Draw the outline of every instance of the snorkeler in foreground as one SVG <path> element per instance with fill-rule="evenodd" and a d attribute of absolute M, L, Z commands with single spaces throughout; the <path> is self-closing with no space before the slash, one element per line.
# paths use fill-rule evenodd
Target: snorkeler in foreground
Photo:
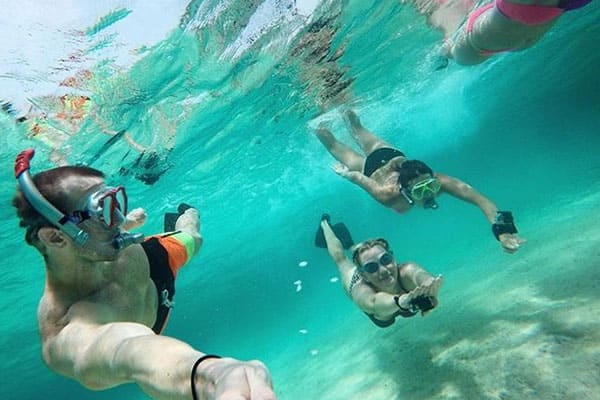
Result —
<path fill-rule="evenodd" d="M 498 210 L 495 204 L 472 187 L 456 178 L 433 171 L 424 162 L 417 160 L 408 160 L 404 154 L 363 127 L 354 111 L 347 111 L 346 115 L 353 135 L 366 156 L 361 155 L 346 145 L 338 141 L 329 130 L 322 126 L 317 127 L 316 135 L 329 152 L 341 163 L 333 167 L 336 173 L 364 189 L 375 199 L 383 205 L 403 214 L 417 204 L 429 209 L 438 209 L 436 198 L 444 192 L 475 205 L 482 210 L 492 227 L 492 232 L 507 253 L 515 253 L 525 241 L 517 236 L 517 230 L 511 212 Z"/>
<path fill-rule="evenodd" d="M 321 219 L 320 225 L 325 239 L 328 251 L 338 268 L 344 290 L 357 306 L 379 327 L 387 327 L 392 325 L 398 316 L 406 318 L 411 317 L 420 312 L 424 316 L 438 305 L 437 294 L 443 282 L 443 278 L 439 276 L 435 277 L 413 262 L 397 263 L 387 241 L 383 239 L 368 240 L 354 246 L 352 261 L 347 258 L 344 251 L 345 245 L 337 236 L 331 226 L 329 216 L 325 214 Z"/>
<path fill-rule="evenodd" d="M 175 231 L 152 236 L 144 240 L 143 235 L 130 233 L 125 230 L 145 223 L 146 214 L 139 208 L 127 214 L 127 198 L 124 187 L 107 187 L 102 172 L 88 167 L 66 166 L 50 169 L 31 177 L 28 169 L 34 150 L 26 150 L 18 156 L 15 165 L 15 176 L 20 184 L 13 200 L 22 227 L 26 229 L 25 241 L 37 249 L 44 258 L 46 269 L 45 290 L 38 309 L 38 319 L 44 360 L 53 371 L 77 381 L 89 389 L 100 390 L 127 383 L 136 383 L 149 396 L 156 399 L 183 400 L 213 400 L 236 399 L 275 400 L 269 373 L 260 361 L 246 362 L 205 354 L 174 338 L 160 335 L 165 326 L 172 307 L 176 275 L 179 269 L 199 251 L 202 241 L 198 211 L 193 208 L 182 208 L 175 223 Z"/>

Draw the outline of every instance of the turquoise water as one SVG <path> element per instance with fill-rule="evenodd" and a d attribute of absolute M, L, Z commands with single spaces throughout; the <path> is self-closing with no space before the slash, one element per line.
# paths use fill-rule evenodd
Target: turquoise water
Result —
<path fill-rule="evenodd" d="M 23 97 L 49 112 L 48 135 L 68 137 L 59 149 L 69 163 L 90 163 L 127 186 L 131 205 L 144 207 L 150 215 L 144 233 L 161 231 L 162 214 L 184 201 L 200 208 L 205 245 L 200 255 L 179 274 L 177 305 L 166 334 L 185 340 L 203 351 L 264 361 L 272 372 L 278 397 L 284 399 L 598 399 L 600 361 L 598 299 L 599 265 L 597 211 L 600 201 L 600 86 L 599 3 L 564 16 L 542 41 L 525 52 L 502 55 L 477 67 L 464 67 L 451 63 L 440 70 L 436 52 L 441 36 L 408 6 L 390 1 L 321 1 L 310 17 L 293 13 L 285 0 L 231 4 L 222 0 L 171 3 L 177 17 L 157 42 L 126 51 L 130 59 L 122 60 L 127 22 L 141 13 L 139 4 L 124 6 L 114 2 L 87 8 L 87 21 L 69 20 L 69 29 L 42 27 L 29 20 L 38 53 L 60 52 L 45 70 L 9 53 L 2 58 L 2 100 L 12 101 L 18 114 L 25 110 Z M 0 236 L 5 257 L 2 277 L 2 399 L 144 399 L 144 395 L 133 385 L 95 393 L 50 372 L 41 361 L 35 314 L 44 279 L 41 258 L 25 245 L 9 202 L 15 186 L 11 167 L 16 153 L 27 146 L 37 148 L 33 171 L 51 167 L 48 143 L 27 137 L 27 125 L 14 123 L 14 115 L 1 114 L 1 218 L 7 222 Z M 516 255 L 502 254 L 479 210 L 448 197 L 435 212 L 417 210 L 401 217 L 373 202 L 359 189 L 337 177 L 329 168 L 333 161 L 311 132 L 323 120 L 341 140 L 351 141 L 339 110 L 351 106 L 369 129 L 440 171 L 462 178 L 517 216 L 517 225 L 528 242 Z M 322 212 L 347 223 L 356 239 L 387 236 L 400 258 L 413 260 L 446 278 L 439 309 L 426 318 L 400 321 L 388 330 L 378 330 L 353 306 L 333 279 L 336 270 L 325 252 L 311 245 Z M 73 129 L 54 115 L 46 96 L 71 91 L 90 96 L 93 111 Z M 124 130 L 148 150 L 143 158 L 121 137 L 107 147 L 108 133 Z M 93 75 L 73 89 L 58 84 L 85 69 Z M 43 28 L 63 38 L 65 45 L 51 45 L 35 35 Z M 329 54 L 321 61 L 318 48 L 333 33 Z M 139 178 L 148 173 L 161 174 L 153 185 Z M 154 152 L 157 163 L 149 168 L 148 154 Z M 302 291 L 296 292 L 296 280 L 302 280 Z M 336 61 L 330 55 L 344 51 Z"/>

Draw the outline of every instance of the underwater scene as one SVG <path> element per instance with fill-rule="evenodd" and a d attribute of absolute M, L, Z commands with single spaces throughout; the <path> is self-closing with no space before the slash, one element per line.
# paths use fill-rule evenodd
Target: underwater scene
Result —
<path fill-rule="evenodd" d="M 492 400 L 555 399 L 600 400 L 600 4 L 597 0 L 563 13 L 544 30 L 533 24 L 531 39 L 524 48 L 499 43 L 495 51 L 479 50 L 477 62 L 465 63 L 447 50 L 467 31 L 486 28 L 471 13 L 500 4 L 467 0 L 189 0 L 3 1 L 0 22 L 0 163 L 3 272 L 0 276 L 2 316 L 0 350 L 3 355 L 0 399 L 150 399 L 135 382 L 96 392 L 50 369 L 43 360 L 37 314 L 46 279 L 43 257 L 27 243 L 12 203 L 16 186 L 14 160 L 21 151 L 33 147 L 32 174 L 63 165 L 86 165 L 104 172 L 108 184 L 126 186 L 129 210 L 140 207 L 147 212 L 146 224 L 134 231 L 150 235 L 164 232 L 163 217 L 185 202 L 199 210 L 203 248 L 178 274 L 176 302 L 163 335 L 179 339 L 201 352 L 244 360 L 259 360 L 268 368 L 277 400 Z M 327 250 L 315 238 L 324 214 L 348 229 L 355 243 L 385 237 L 397 262 L 414 262 L 433 275 L 443 275 L 437 306 L 423 317 L 400 318 L 388 327 L 378 327 L 344 291 L 344 280 Z M 457 178 L 512 215 L 520 240 L 508 253 L 492 231 L 488 216 L 471 197 L 443 188 L 434 207 L 422 207 L 412 183 L 413 203 L 396 208 L 374 198 L 375 191 L 352 180 L 349 171 L 341 168 L 326 142 L 333 137 L 360 154 L 357 123 L 412 159 L 424 160 L 433 172 Z M 526 30 L 505 37 L 528 37 Z M 345 254 L 352 262 L 352 247 Z"/>

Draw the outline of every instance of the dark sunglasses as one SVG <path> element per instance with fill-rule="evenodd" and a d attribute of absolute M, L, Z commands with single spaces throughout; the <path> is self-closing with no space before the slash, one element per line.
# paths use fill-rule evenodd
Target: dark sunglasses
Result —
<path fill-rule="evenodd" d="M 394 258 L 392 254 L 388 252 L 384 252 L 378 256 L 378 261 L 372 261 L 365 264 L 360 267 L 361 271 L 368 273 L 374 273 L 378 270 L 380 265 L 384 266 L 389 264 L 393 262 Z"/>

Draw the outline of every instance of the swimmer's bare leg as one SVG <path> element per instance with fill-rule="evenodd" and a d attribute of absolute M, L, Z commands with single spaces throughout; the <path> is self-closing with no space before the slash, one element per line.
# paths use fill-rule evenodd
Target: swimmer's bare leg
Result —
<path fill-rule="evenodd" d="M 326 128 L 322 125 L 319 125 L 315 132 L 317 137 L 332 156 L 345 165 L 351 170 L 354 171 L 362 172 L 364 163 L 364 157 L 345 144 L 337 140 L 333 134 Z"/>
<path fill-rule="evenodd" d="M 394 147 L 368 130 L 362 125 L 358 116 L 352 110 L 348 110 L 345 114 L 346 119 L 349 125 L 352 134 L 354 138 L 363 150 L 366 156 L 368 155 L 378 148 L 387 147 L 394 148 Z"/>

